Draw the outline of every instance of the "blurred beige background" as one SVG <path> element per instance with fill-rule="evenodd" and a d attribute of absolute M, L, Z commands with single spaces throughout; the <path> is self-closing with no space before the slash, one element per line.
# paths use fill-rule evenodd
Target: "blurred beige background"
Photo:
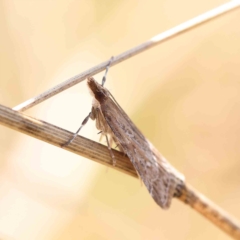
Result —
<path fill-rule="evenodd" d="M 171 163 L 185 175 L 188 182 L 228 212 L 240 220 L 240 150 L 239 146 L 240 136 L 240 32 L 239 28 L 240 11 L 237 10 L 219 18 L 126 61 L 110 69 L 106 85 L 121 105 L 141 130 Z M 4 127 L 0 126 L 0 238 L 6 240 L 18 239 L 23 240 L 107 239 L 132 239 L 136 240 L 151 239 L 229 239 L 229 237 L 187 206 L 174 199 L 170 210 L 164 211 L 158 207 L 138 180 L 98 164 Z M 223 4 L 223 0 L 203 1 L 177 1 L 169 0 L 155 1 L 67 0 L 56 1 L 0 0 L 1 49 L 0 80 L 0 103 L 12 107 L 89 68 L 141 43 L 154 36 L 206 11 Z M 91 108 L 91 98 L 84 81 L 76 86 L 27 111 L 28 114 L 74 132 Z M 97 131 L 92 121 L 82 131 L 81 135 L 98 141 Z M 102 73 L 95 77 L 100 81 Z"/>

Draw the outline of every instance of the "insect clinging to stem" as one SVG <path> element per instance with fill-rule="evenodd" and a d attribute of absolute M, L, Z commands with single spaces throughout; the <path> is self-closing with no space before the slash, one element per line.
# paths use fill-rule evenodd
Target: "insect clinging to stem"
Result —
<path fill-rule="evenodd" d="M 147 188 L 150 194 L 157 204 L 164 209 L 169 208 L 172 199 L 177 190 L 177 187 L 182 185 L 184 180 L 184 176 L 175 170 L 144 136 L 127 115 L 120 106 L 109 91 L 104 86 L 109 68 L 113 60 L 112 56 L 107 67 L 101 85 L 95 81 L 93 77 L 88 78 L 87 83 L 93 96 L 92 110 L 84 120 L 77 131 L 62 147 L 69 145 L 74 139 L 89 119 L 95 120 L 97 129 L 100 130 L 102 135 L 106 137 L 107 144 L 113 161 L 113 165 L 115 165 L 115 160 L 114 155 L 111 149 L 112 144 L 116 143 L 121 151 L 122 151 L 128 156 L 139 176 Z"/>

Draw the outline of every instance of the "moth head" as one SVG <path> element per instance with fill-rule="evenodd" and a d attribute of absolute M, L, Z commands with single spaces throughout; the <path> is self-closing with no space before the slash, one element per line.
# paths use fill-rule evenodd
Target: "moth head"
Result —
<path fill-rule="evenodd" d="M 100 103 L 104 101 L 108 98 L 109 94 L 106 88 L 105 88 L 98 83 L 93 77 L 89 77 L 87 81 L 88 87 L 89 87 L 91 92 L 96 100 Z"/>

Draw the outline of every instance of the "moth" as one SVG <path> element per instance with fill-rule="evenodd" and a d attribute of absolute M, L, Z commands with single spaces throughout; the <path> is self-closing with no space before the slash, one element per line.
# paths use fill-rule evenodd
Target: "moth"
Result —
<path fill-rule="evenodd" d="M 110 61 L 101 85 L 92 77 L 88 77 L 87 84 L 93 96 L 93 100 L 92 109 L 88 116 L 84 120 L 81 126 L 78 130 L 68 142 L 64 144 L 64 146 L 70 144 L 84 125 L 85 125 L 89 118 L 96 121 L 96 126 L 106 138 L 109 150 L 114 164 L 115 164 L 114 156 L 111 150 L 112 143 L 116 143 L 120 150 L 124 152 L 128 156 L 139 176 L 147 188 L 150 194 L 155 201 L 161 208 L 165 209 L 169 208 L 172 199 L 177 190 L 177 186 L 182 185 L 182 181 L 184 181 L 184 177 L 173 168 L 166 160 L 143 135 L 120 106 L 109 91 L 103 86 L 106 79 L 106 75 L 111 62 Z"/>

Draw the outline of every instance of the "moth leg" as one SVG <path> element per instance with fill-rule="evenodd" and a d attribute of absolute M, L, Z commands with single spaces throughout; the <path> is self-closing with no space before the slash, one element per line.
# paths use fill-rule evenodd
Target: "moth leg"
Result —
<path fill-rule="evenodd" d="M 90 117 L 92 120 L 96 120 L 97 116 L 96 118 L 97 112 L 95 111 L 97 111 L 93 106 L 90 113 L 89 112 Z"/>
<path fill-rule="evenodd" d="M 113 143 L 115 143 L 116 144 L 115 149 L 118 148 L 119 151 L 124 153 L 124 157 L 126 155 L 123 150 L 122 146 L 121 145 L 116 139 L 113 134 L 111 135 Z"/>
<path fill-rule="evenodd" d="M 102 136 L 103 138 L 104 133 L 101 133 L 99 140 L 100 143 L 102 140 Z"/>
<path fill-rule="evenodd" d="M 104 86 L 106 79 L 107 74 L 110 66 L 114 58 L 113 55 L 110 59 L 110 60 L 107 66 L 106 65 L 106 70 L 104 76 L 102 80 L 102 86 Z"/>
<path fill-rule="evenodd" d="M 73 136 L 65 143 L 61 146 L 62 148 L 68 146 L 76 137 L 82 128 L 88 121 L 91 116 L 91 112 L 92 113 L 91 111 L 88 115 L 83 121 L 80 127 L 76 132 L 77 133 L 73 134 Z"/>
<path fill-rule="evenodd" d="M 100 143 L 102 140 L 103 135 L 106 135 L 102 132 L 104 131 L 100 131 L 100 132 L 96 134 L 100 134 L 99 141 Z"/>
<path fill-rule="evenodd" d="M 117 165 L 116 164 L 116 160 L 111 148 L 107 135 L 105 135 L 108 147 L 113 163 L 113 166 Z"/>
<path fill-rule="evenodd" d="M 112 150 L 112 148 L 114 142 L 112 137 L 110 137 L 109 144 Z"/>

